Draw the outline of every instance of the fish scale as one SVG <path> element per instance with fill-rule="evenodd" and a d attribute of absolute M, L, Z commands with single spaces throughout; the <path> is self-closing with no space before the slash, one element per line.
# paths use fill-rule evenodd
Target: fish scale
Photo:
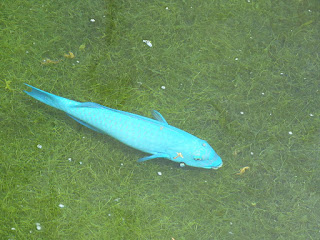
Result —
<path fill-rule="evenodd" d="M 196 167 L 210 169 L 216 169 L 222 166 L 222 160 L 207 142 L 198 138 L 191 134 L 170 125 L 167 122 L 160 113 L 154 110 L 152 112 L 155 119 L 152 119 L 135 114 L 114 109 L 100 105 L 96 103 L 88 102 L 83 103 L 61 97 L 44 91 L 27 84 L 25 84 L 33 89 L 29 92 L 25 91 L 28 95 L 48 105 L 63 111 L 69 116 L 81 124 L 95 131 L 109 135 L 123 143 L 134 148 L 153 155 L 139 159 L 138 161 L 141 162 L 156 158 L 164 158 L 191 166 Z"/>

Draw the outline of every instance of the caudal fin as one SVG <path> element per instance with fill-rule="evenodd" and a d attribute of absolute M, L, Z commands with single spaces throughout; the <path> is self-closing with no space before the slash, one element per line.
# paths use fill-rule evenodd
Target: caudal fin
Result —
<path fill-rule="evenodd" d="M 33 89 L 29 92 L 27 91 L 23 91 L 26 93 L 30 96 L 48 105 L 61 110 L 64 111 L 66 111 L 67 107 L 78 104 L 78 102 L 61 97 L 55 95 L 44 91 L 34 87 L 30 85 L 25 83 L 25 85 L 26 85 L 32 88 Z"/>

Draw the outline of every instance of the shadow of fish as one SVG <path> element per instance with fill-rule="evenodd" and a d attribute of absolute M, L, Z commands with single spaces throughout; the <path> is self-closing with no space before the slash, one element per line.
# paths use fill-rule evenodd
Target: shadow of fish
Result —
<path fill-rule="evenodd" d="M 63 98 L 36 88 L 30 85 L 25 84 L 33 89 L 29 92 L 23 91 L 32 97 L 48 105 L 66 112 L 68 116 L 85 126 L 91 129 L 101 133 L 107 134 L 127 145 L 152 155 L 137 160 L 141 162 L 157 158 L 165 158 L 175 162 L 183 163 L 190 166 L 209 169 L 217 169 L 222 166 L 222 160 L 207 142 L 196 137 L 184 131 L 169 125 L 160 113 L 154 110 L 151 112 L 156 120 L 131 113 L 113 109 L 100 105 L 96 103 L 88 102 L 83 103 Z"/>

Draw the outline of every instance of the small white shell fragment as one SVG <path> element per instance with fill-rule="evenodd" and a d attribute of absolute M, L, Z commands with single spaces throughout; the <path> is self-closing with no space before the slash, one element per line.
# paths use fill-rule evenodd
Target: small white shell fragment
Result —
<path fill-rule="evenodd" d="M 167 88 L 165 86 L 161 86 L 161 89 L 165 90 L 163 89 Z"/>
<path fill-rule="evenodd" d="M 160 172 L 156 173 L 160 176 L 162 175 L 162 172 Z"/>
<path fill-rule="evenodd" d="M 313 117 L 314 116 L 311 112 L 309 115 L 309 116 Z"/>
<path fill-rule="evenodd" d="M 80 161 L 79 164 L 82 165 L 84 163 Z"/>
<path fill-rule="evenodd" d="M 292 131 L 287 132 L 290 134 L 288 135 L 292 135 L 293 134 Z"/>
<path fill-rule="evenodd" d="M 68 158 L 68 161 L 71 162 L 72 160 L 72 158 Z"/>
<path fill-rule="evenodd" d="M 39 144 L 38 143 L 37 148 L 41 149 L 42 147 L 43 146 Z"/>
<path fill-rule="evenodd" d="M 185 167 L 185 163 L 181 162 L 180 165 L 180 167 Z"/>
<path fill-rule="evenodd" d="M 150 40 L 143 40 L 144 44 L 145 43 L 150 47 L 152 47 L 152 44 Z"/>
<path fill-rule="evenodd" d="M 16 230 L 16 228 L 12 227 L 11 230 Z"/>
<path fill-rule="evenodd" d="M 164 9 L 168 10 L 170 8 L 167 7 Z"/>
<path fill-rule="evenodd" d="M 42 228 L 40 224 L 41 223 L 36 223 L 36 227 L 38 231 L 39 229 L 39 232 Z"/>
<path fill-rule="evenodd" d="M 90 22 L 95 22 L 95 19 L 91 18 L 93 19 L 90 19 Z"/>
<path fill-rule="evenodd" d="M 64 208 L 66 206 L 63 204 L 59 204 L 60 209 L 61 208 Z"/>
<path fill-rule="evenodd" d="M 252 152 L 249 154 L 254 155 L 254 153 Z"/>
<path fill-rule="evenodd" d="M 240 114 L 243 115 L 245 113 L 241 111 Z"/>

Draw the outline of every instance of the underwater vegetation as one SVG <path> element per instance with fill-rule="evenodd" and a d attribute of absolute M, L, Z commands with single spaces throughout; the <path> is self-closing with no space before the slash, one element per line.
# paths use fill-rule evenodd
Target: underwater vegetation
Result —
<path fill-rule="evenodd" d="M 320 214 L 319 195 L 320 154 L 319 85 L 319 4 L 317 0 L 251 1 L 190 1 L 50 1 L 4 1 L 0 3 L 0 33 L 1 37 L 0 70 L 0 239 L 191 239 L 319 239 Z M 33 100 L 23 93 L 26 88 L 23 82 L 80 102 L 93 102 L 115 109 L 151 117 L 151 110 L 158 110 L 171 125 L 207 141 L 223 160 L 223 167 L 216 171 L 185 166 L 163 159 L 155 159 L 146 163 L 137 163 L 145 154 L 122 144 L 112 138 L 83 127 L 61 112 Z"/>

